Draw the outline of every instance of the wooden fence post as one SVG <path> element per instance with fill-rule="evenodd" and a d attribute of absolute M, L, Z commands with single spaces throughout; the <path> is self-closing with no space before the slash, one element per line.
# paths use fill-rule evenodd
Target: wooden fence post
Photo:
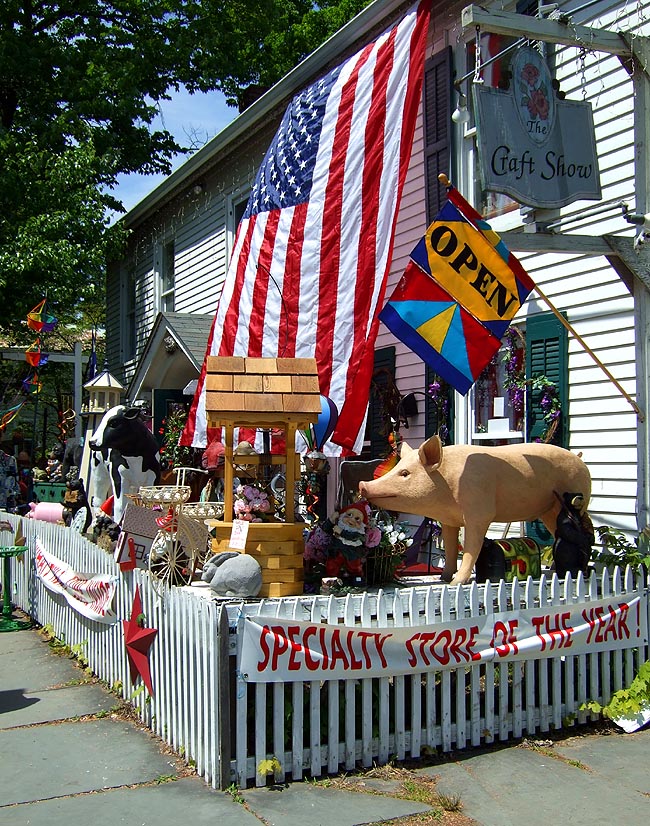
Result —
<path fill-rule="evenodd" d="M 218 688 L 218 706 L 217 710 L 218 728 L 217 736 L 219 745 L 218 752 L 218 769 L 219 787 L 223 790 L 227 789 L 230 784 L 231 740 L 230 685 L 229 621 L 226 607 L 222 605 L 219 616 L 217 638 Z"/>

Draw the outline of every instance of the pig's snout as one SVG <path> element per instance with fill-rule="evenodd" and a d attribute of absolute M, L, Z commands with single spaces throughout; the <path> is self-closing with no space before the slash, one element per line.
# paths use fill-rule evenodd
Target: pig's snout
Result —
<path fill-rule="evenodd" d="M 370 494 L 367 483 L 362 480 L 359 484 L 359 492 L 362 498 L 366 499 L 370 499 Z"/>

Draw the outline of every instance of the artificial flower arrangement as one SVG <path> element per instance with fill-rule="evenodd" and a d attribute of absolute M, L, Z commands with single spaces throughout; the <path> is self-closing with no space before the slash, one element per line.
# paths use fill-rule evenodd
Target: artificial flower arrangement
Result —
<path fill-rule="evenodd" d="M 341 584 L 370 585 L 393 581 L 396 571 L 403 562 L 405 552 L 412 542 L 408 529 L 385 514 L 373 511 L 367 501 L 359 500 L 334 512 L 330 517 L 312 528 L 306 536 L 304 557 L 305 561 L 305 581 L 309 590 L 318 590 L 322 577 L 337 578 L 341 580 Z"/>
<path fill-rule="evenodd" d="M 275 513 L 275 500 L 264 489 L 254 484 L 239 484 L 235 490 L 234 512 L 235 518 L 242 520 L 256 523 L 274 521 Z"/>

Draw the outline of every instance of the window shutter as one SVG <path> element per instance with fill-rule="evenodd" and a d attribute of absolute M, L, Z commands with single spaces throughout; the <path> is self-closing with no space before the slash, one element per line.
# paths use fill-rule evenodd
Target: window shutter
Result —
<path fill-rule="evenodd" d="M 526 375 L 528 380 L 543 375 L 556 386 L 561 402 L 561 415 L 559 425 L 551 441 L 552 443 L 568 448 L 567 406 L 568 388 L 568 338 L 566 329 L 552 312 L 527 319 L 526 328 Z M 528 392 L 528 410 L 527 435 L 529 442 L 541 437 L 545 429 L 544 413 L 540 403 L 542 394 L 538 391 Z"/>
<path fill-rule="evenodd" d="M 374 358 L 374 367 L 370 391 L 363 458 L 380 458 L 389 454 L 389 443 L 388 438 L 392 430 L 391 414 L 397 415 L 397 411 L 388 410 L 386 405 L 392 397 L 395 389 L 395 346 L 390 346 L 375 351 Z"/>
<path fill-rule="evenodd" d="M 452 49 L 448 47 L 432 56 L 425 63 L 423 112 L 424 116 L 424 144 L 426 211 L 427 223 L 432 222 L 440 210 L 446 198 L 445 188 L 438 182 L 438 175 L 443 172 L 450 177 L 451 165 L 451 95 L 452 73 Z M 441 425 L 446 424 L 449 430 L 448 443 L 453 443 L 453 390 L 449 390 L 449 414 L 447 422 L 439 422 L 438 417 L 438 409 L 427 392 L 425 399 L 425 433 L 427 437 L 439 432 Z M 434 371 L 427 365 L 425 376 L 425 392 L 436 377 Z"/>
<path fill-rule="evenodd" d="M 450 176 L 451 143 L 450 139 L 451 113 L 452 51 L 450 46 L 428 59 L 425 64 L 423 113 L 424 117 L 424 140 L 425 184 L 427 215 L 427 222 L 430 223 L 438 213 L 446 197 L 445 189 L 438 182 L 438 174 L 444 173 Z"/>

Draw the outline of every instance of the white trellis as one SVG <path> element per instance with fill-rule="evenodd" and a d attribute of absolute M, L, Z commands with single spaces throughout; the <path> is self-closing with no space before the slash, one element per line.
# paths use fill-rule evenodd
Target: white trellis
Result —
<path fill-rule="evenodd" d="M 12 601 L 82 654 L 93 672 L 135 706 L 143 722 L 195 766 L 199 774 L 214 787 L 266 783 L 256 770 L 262 759 L 278 758 L 282 778 L 296 780 L 389 761 L 420 757 L 423 751 L 461 749 L 584 723 L 594 717 L 580 707 L 589 699 L 606 704 L 613 692 L 630 684 L 640 664 L 648 658 L 647 640 L 634 647 L 568 656 L 560 648 L 557 657 L 519 662 L 485 663 L 444 671 L 371 678 L 247 684 L 237 672 L 236 663 L 244 616 L 302 619 L 313 622 L 366 627 L 423 626 L 487 613 L 591 601 L 638 592 L 642 585 L 630 571 L 561 581 L 556 578 L 496 585 L 420 586 L 338 597 L 307 596 L 225 603 L 194 594 L 191 589 L 167 589 L 159 597 L 144 571 L 120 573 L 110 554 L 70 530 L 56 525 L 22 519 L 28 548 L 23 558 L 11 560 Z M 113 606 L 119 621 L 112 625 L 97 624 L 74 611 L 64 599 L 48 591 L 34 573 L 34 547 L 39 536 L 45 548 L 79 572 L 119 575 Z M 154 697 L 131 685 L 121 620 L 130 618 L 136 585 L 141 590 L 146 626 L 159 629 L 150 653 Z M 647 587 L 642 587 L 642 610 L 648 615 Z"/>

